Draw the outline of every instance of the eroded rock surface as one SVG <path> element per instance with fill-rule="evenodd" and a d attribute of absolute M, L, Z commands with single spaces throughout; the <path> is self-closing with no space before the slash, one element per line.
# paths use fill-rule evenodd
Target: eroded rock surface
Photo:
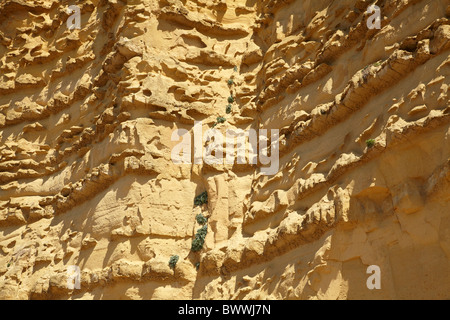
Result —
<path fill-rule="evenodd" d="M 375 3 L 381 8 L 381 29 L 367 29 L 367 8 L 374 1 L 282 0 L 92 0 L 74 1 L 2 0 L 0 10 L 0 299 L 405 299 L 409 298 L 450 299 L 450 115 L 449 98 L 450 54 L 450 7 L 446 0 L 380 0 Z M 173 164 L 170 152 L 177 143 L 170 140 L 175 129 L 193 130 L 194 121 L 202 121 L 204 130 L 216 124 L 218 116 L 226 119 L 215 129 L 280 129 L 280 170 L 275 176 L 262 175 L 259 165 Z M 208 231 L 202 251 L 191 252 L 192 240 L 200 226 L 195 217 L 201 212 L 207 219 Z M 380 266 L 381 290 L 369 290 L 366 285 L 369 265 Z M 68 5 L 78 5 L 81 13 L 81 29 L 68 30 Z M 70 289 L 67 284 L 69 266 L 77 266 L 81 272 L 81 288 Z M 194 207 L 194 197 L 207 190 L 208 204 Z M 175 268 L 168 267 L 172 255 L 180 256 Z M 235 98 L 227 111 L 229 95 Z"/>

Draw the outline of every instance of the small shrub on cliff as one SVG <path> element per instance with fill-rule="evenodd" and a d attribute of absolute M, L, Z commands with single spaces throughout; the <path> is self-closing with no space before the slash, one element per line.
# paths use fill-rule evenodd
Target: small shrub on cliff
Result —
<path fill-rule="evenodd" d="M 194 206 L 200 206 L 207 203 L 208 201 L 208 195 L 206 191 L 202 193 L 194 198 Z"/>
<path fill-rule="evenodd" d="M 196 234 L 192 242 L 191 250 L 194 252 L 196 252 L 200 251 L 203 247 L 205 239 L 207 232 L 207 225 L 205 224 L 202 228 L 198 229 Z"/>
<path fill-rule="evenodd" d="M 196 220 L 198 224 L 203 225 L 207 223 L 207 218 L 204 216 L 202 215 L 204 214 L 200 213 L 196 216 Z"/>
<path fill-rule="evenodd" d="M 227 105 L 226 109 L 226 113 L 229 114 L 231 113 L 232 109 L 232 107 L 230 103 L 229 105 Z"/>
<path fill-rule="evenodd" d="M 223 117 L 217 117 L 217 123 L 222 123 L 226 122 L 226 119 Z"/>
<path fill-rule="evenodd" d="M 229 79 L 227 82 L 228 86 L 232 86 L 234 84 L 234 80 L 233 79 Z"/>
<path fill-rule="evenodd" d="M 368 139 L 370 140 L 366 140 L 366 144 L 368 148 L 371 148 L 375 146 L 375 140 L 373 139 Z"/>
<path fill-rule="evenodd" d="M 171 257 L 169 261 L 169 265 L 171 269 L 174 269 L 179 259 L 179 256 L 178 255 L 175 255 L 171 256 Z"/>
<path fill-rule="evenodd" d="M 236 99 L 232 96 L 229 96 L 228 99 L 228 103 L 230 103 L 230 104 L 234 102 L 235 100 Z"/>

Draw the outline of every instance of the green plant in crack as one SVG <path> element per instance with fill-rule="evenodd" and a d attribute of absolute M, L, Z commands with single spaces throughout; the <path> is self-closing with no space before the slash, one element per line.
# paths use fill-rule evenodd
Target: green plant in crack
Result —
<path fill-rule="evenodd" d="M 178 255 L 175 255 L 171 256 L 171 257 L 169 261 L 169 265 L 171 269 L 174 269 L 179 259 L 179 256 Z"/>
<path fill-rule="evenodd" d="M 233 79 L 229 79 L 227 82 L 228 86 L 232 86 L 234 84 L 234 80 Z"/>
<path fill-rule="evenodd" d="M 197 214 L 196 219 L 197 223 L 201 225 L 203 225 L 207 223 L 207 218 L 205 216 L 204 217 L 202 213 L 198 213 L 200 214 Z"/>
<path fill-rule="evenodd" d="M 216 121 L 212 126 L 212 128 L 214 128 L 219 124 L 226 122 L 226 119 L 225 118 L 220 116 L 221 117 L 217 117 Z"/>
<path fill-rule="evenodd" d="M 369 148 L 371 148 L 375 146 L 375 140 L 373 139 L 370 139 L 366 140 L 366 146 Z"/>
<path fill-rule="evenodd" d="M 208 196 L 207 191 L 204 191 L 204 192 L 194 198 L 194 206 L 200 206 L 204 204 L 208 203 Z"/>
<path fill-rule="evenodd" d="M 229 114 L 231 113 L 232 109 L 232 107 L 230 103 L 229 105 L 227 105 L 226 109 L 226 113 Z"/>
<path fill-rule="evenodd" d="M 230 104 L 234 102 L 235 100 L 235 99 L 232 95 L 228 97 L 228 103 L 230 103 Z"/>
<path fill-rule="evenodd" d="M 207 224 L 205 224 L 202 228 L 198 229 L 196 234 L 192 242 L 191 250 L 194 252 L 196 252 L 200 251 L 203 247 L 205 240 L 205 239 L 207 232 Z"/>
<path fill-rule="evenodd" d="M 222 123 L 226 122 L 226 119 L 225 118 L 220 116 L 221 117 L 217 117 L 217 123 Z"/>

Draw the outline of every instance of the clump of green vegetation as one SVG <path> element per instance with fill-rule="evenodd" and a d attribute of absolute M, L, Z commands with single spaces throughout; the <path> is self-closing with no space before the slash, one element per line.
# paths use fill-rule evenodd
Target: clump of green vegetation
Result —
<path fill-rule="evenodd" d="M 368 148 L 371 148 L 375 146 L 375 140 L 373 139 L 368 139 L 367 141 L 366 139 L 366 144 Z"/>
<path fill-rule="evenodd" d="M 196 234 L 192 242 L 191 250 L 194 252 L 196 252 L 200 251 L 203 247 L 205 239 L 207 232 L 207 225 L 205 224 L 202 228 L 198 229 Z"/>
<path fill-rule="evenodd" d="M 229 114 L 231 113 L 232 109 L 232 107 L 230 103 L 229 105 L 227 105 L 226 109 L 226 113 Z"/>
<path fill-rule="evenodd" d="M 238 67 L 236 66 L 234 66 L 234 72 L 237 72 L 238 71 Z"/>
<path fill-rule="evenodd" d="M 205 216 L 204 217 L 202 213 L 198 213 L 200 214 L 197 214 L 196 219 L 197 223 L 201 225 L 203 225 L 207 223 L 207 218 Z"/>
<path fill-rule="evenodd" d="M 217 117 L 217 121 L 212 125 L 212 128 L 215 128 L 218 124 L 226 122 L 226 119 L 223 117 Z"/>
<path fill-rule="evenodd" d="M 235 100 L 236 99 L 232 96 L 229 96 L 228 99 L 228 103 L 230 103 L 230 104 L 234 102 Z"/>
<path fill-rule="evenodd" d="M 194 198 L 194 206 L 200 206 L 204 204 L 208 203 L 208 196 L 207 191 L 204 192 Z"/>
<path fill-rule="evenodd" d="M 171 269 L 174 269 L 179 259 L 179 256 L 178 255 L 175 255 L 171 256 L 171 257 L 169 261 L 169 265 Z"/>
<path fill-rule="evenodd" d="M 382 64 L 380 63 L 382 62 L 378 61 L 377 62 L 373 64 L 373 66 L 378 67 Z"/>
<path fill-rule="evenodd" d="M 196 270 L 198 270 L 200 267 L 200 262 L 197 262 L 195 265 Z"/>
<path fill-rule="evenodd" d="M 234 80 L 233 79 L 229 79 L 227 82 L 228 86 L 232 86 L 234 84 Z"/>
<path fill-rule="evenodd" d="M 226 119 L 223 117 L 217 117 L 217 123 L 222 123 L 226 122 Z"/>

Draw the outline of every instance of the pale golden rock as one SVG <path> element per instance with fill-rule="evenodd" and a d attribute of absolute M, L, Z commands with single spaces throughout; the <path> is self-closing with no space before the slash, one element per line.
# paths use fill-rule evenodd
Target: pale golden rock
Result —
<path fill-rule="evenodd" d="M 5 0 L 0 2 L 0 149 L 0 299 L 440 299 L 450 299 L 450 144 L 448 91 L 450 58 L 449 6 L 440 0 L 386 2 L 381 8 L 381 29 L 368 28 L 367 1 L 348 2 L 319 0 L 229 1 L 132 0 L 77 1 L 81 14 L 80 29 L 67 29 L 69 14 L 63 4 L 54 0 Z M 278 171 L 266 177 L 258 148 L 256 163 L 206 163 L 214 156 L 196 158 L 206 147 L 205 132 L 213 126 L 225 136 L 226 130 L 279 129 Z M 382 290 L 367 288 L 368 266 L 380 266 Z M 186 143 L 186 163 L 173 163 L 171 151 L 182 141 Z M 81 289 L 68 289 L 69 268 L 79 271 Z M 193 124 L 202 121 L 202 136 L 199 140 Z M 169 266 L 170 259 L 178 256 L 177 264 Z M 175 129 L 186 138 L 176 140 Z M 236 147 L 229 155 L 240 154 Z"/>

